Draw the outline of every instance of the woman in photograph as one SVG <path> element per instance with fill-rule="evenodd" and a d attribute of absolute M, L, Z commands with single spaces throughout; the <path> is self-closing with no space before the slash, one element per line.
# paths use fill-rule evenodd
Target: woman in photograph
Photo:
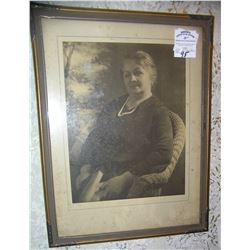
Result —
<path fill-rule="evenodd" d="M 157 73 L 156 66 L 151 56 L 147 53 L 143 51 L 136 51 L 135 53 L 127 55 L 124 59 L 121 72 L 123 81 L 126 88 L 127 94 L 116 99 L 104 107 L 98 118 L 94 129 L 90 133 L 82 147 L 80 159 L 77 163 L 78 167 L 78 174 L 75 181 L 75 202 L 135 198 L 141 197 L 145 196 L 149 188 L 141 176 L 160 172 L 164 170 L 171 160 L 173 148 L 173 131 L 168 109 L 157 97 L 153 95 L 152 91 L 157 83 Z"/>

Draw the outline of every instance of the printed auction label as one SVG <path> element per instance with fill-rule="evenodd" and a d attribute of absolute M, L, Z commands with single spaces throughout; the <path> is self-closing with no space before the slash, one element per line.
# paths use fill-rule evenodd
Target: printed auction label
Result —
<path fill-rule="evenodd" d="M 196 56 L 196 46 L 199 35 L 198 34 L 195 30 L 187 30 L 179 28 L 175 30 L 175 42 L 173 50 L 174 50 L 174 57 L 191 58 L 195 58 Z"/>

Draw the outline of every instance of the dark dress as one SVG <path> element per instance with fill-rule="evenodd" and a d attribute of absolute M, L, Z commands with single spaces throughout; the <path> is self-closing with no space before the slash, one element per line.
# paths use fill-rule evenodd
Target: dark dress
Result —
<path fill-rule="evenodd" d="M 95 169 L 99 169 L 104 173 L 102 181 L 129 171 L 134 175 L 139 176 L 162 171 L 170 162 L 172 156 L 173 144 L 173 134 L 171 122 L 169 116 L 169 111 L 160 101 L 157 97 L 152 96 L 144 101 L 137 107 L 135 111 L 130 114 L 118 117 L 118 114 L 126 100 L 128 96 L 122 96 L 107 105 L 102 111 L 97 119 L 96 126 L 88 136 L 83 146 L 79 166 L 85 164 L 89 164 Z"/>

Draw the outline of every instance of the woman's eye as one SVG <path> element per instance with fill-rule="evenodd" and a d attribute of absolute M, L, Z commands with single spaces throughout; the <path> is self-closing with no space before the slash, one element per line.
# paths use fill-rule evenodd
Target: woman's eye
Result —
<path fill-rule="evenodd" d="M 135 76 L 139 76 L 140 75 L 144 73 L 141 71 L 135 71 L 134 74 Z"/>
<path fill-rule="evenodd" d="M 130 74 L 125 72 L 123 75 L 126 79 L 127 78 L 131 75 Z"/>

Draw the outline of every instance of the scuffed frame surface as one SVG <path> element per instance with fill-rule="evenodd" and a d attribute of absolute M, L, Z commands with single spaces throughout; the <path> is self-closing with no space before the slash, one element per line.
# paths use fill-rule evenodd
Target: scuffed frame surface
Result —
<path fill-rule="evenodd" d="M 108 1 L 58 2 L 42 2 L 55 5 L 59 5 L 85 7 L 106 8 L 132 10 L 139 10 L 176 13 L 203 14 L 210 14 L 215 16 L 214 40 L 212 74 L 212 104 L 211 159 L 210 182 L 210 205 L 209 228 L 209 232 L 196 233 L 181 235 L 134 240 L 105 243 L 57 248 L 56 249 L 125 249 L 220 249 L 220 192 L 221 188 L 220 183 L 220 141 L 221 137 L 220 124 L 221 107 L 220 100 L 221 91 L 220 78 L 221 69 L 220 66 L 221 55 L 220 30 L 220 2 L 207 1 L 205 2 L 190 2 L 192 1 L 180 2 L 144 1 L 126 1 L 112 2 Z M 32 63 L 32 51 L 30 54 L 30 148 L 30 191 L 30 249 L 48 249 L 48 245 L 42 182 L 39 140 L 37 110 L 34 75 L 34 71 Z"/>

